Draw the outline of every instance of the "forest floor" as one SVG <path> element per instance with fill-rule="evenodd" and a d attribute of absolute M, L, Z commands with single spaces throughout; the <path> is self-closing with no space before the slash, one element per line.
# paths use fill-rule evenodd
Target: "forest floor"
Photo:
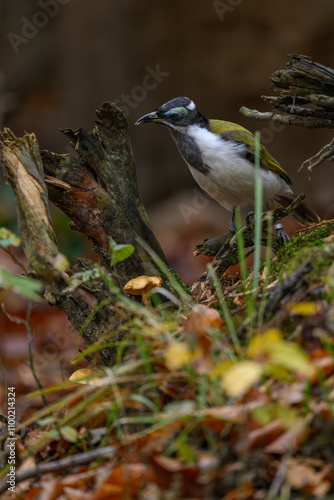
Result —
<path fill-rule="evenodd" d="M 3 441 L 0 457 L 3 474 L 0 490 L 4 500 L 11 498 L 75 500 L 129 499 L 148 500 L 204 499 L 208 500 L 334 498 L 334 427 L 333 422 L 334 386 L 334 221 L 328 221 L 295 234 L 290 243 L 262 265 L 259 287 L 253 290 L 254 274 L 232 277 L 228 271 L 206 302 L 200 304 L 171 276 L 171 284 L 178 298 L 167 307 L 162 304 L 155 307 L 125 300 L 120 292 L 113 306 L 126 319 L 122 327 L 127 334 L 120 344 L 118 362 L 110 369 L 98 369 L 99 351 L 113 339 L 104 339 L 104 344 L 85 352 L 81 340 L 62 314 L 44 305 L 35 305 L 27 318 L 19 312 L 27 303 L 16 300 L 17 314 L 4 315 L 6 336 L 2 339 L 2 361 L 5 366 L 8 395 L 15 391 L 17 412 L 20 417 L 14 440 Z M 6 437 L 6 422 L 2 416 L 0 436 Z M 9 458 L 15 457 L 14 472 L 10 477 Z M 43 322 L 49 324 L 47 336 L 42 335 Z M 7 349 L 11 335 L 16 335 L 16 342 Z M 36 377 L 43 388 L 29 393 L 36 385 Z M 27 344 L 27 332 L 34 335 Z M 13 479 L 15 494 L 9 489 Z M 11 441 L 16 444 L 11 455 Z M 29 346 L 33 355 L 29 362 Z"/>

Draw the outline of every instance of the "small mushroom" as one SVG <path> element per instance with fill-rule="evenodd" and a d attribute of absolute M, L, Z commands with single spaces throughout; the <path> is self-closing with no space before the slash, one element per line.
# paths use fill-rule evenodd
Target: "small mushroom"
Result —
<path fill-rule="evenodd" d="M 142 304 L 149 305 L 151 304 L 149 293 L 150 289 L 161 286 L 162 281 L 161 277 L 155 276 L 148 276 L 144 275 L 133 279 L 127 282 L 123 289 L 123 291 L 129 294 L 141 296 L 142 298 Z"/>

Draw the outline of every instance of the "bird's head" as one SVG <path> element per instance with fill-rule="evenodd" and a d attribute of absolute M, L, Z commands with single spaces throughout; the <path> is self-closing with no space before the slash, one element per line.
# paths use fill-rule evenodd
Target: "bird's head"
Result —
<path fill-rule="evenodd" d="M 197 125 L 201 127 L 208 127 L 208 120 L 202 115 L 198 111 L 193 101 L 186 97 L 177 97 L 165 103 L 154 111 L 143 116 L 137 120 L 136 125 L 144 123 L 152 122 L 160 124 L 175 132 L 185 132 L 188 127 L 192 125 Z"/>

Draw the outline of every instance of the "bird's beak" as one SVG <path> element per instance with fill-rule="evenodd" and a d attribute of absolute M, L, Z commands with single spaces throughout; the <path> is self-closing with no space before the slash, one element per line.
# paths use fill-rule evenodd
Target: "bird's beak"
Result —
<path fill-rule="evenodd" d="M 158 123 L 163 122 L 163 119 L 158 117 L 155 111 L 154 111 L 143 116 L 136 121 L 135 125 L 139 125 L 143 123 L 152 122 L 156 122 Z"/>

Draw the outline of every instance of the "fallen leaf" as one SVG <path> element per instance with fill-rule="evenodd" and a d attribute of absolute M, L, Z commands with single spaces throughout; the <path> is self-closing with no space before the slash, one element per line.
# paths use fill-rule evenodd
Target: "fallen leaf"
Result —
<path fill-rule="evenodd" d="M 191 350 L 194 350 L 199 347 L 205 354 L 209 351 L 212 341 L 211 333 L 212 329 L 220 327 L 222 324 L 222 320 L 218 311 L 202 304 L 197 304 L 192 308 L 191 312 L 187 318 L 184 329 L 186 340 Z"/>
<path fill-rule="evenodd" d="M 221 380 L 222 386 L 227 395 L 231 397 L 237 397 L 242 395 L 248 391 L 253 385 L 259 381 L 262 375 L 263 371 L 261 364 L 253 361 L 248 361 L 247 360 L 238 362 L 221 375 Z"/>
<path fill-rule="evenodd" d="M 295 427 L 287 430 L 283 433 L 280 436 L 265 447 L 265 452 L 269 453 L 282 454 L 293 451 L 297 449 L 301 441 L 304 436 L 305 428 L 310 419 L 311 414 L 306 418 L 300 420 Z"/>
<path fill-rule="evenodd" d="M 91 498 L 92 500 L 113 499 L 118 499 L 135 498 L 142 486 L 146 483 L 149 478 L 150 470 L 149 466 L 141 463 L 128 463 L 114 468 L 111 474 L 107 477 L 96 491 Z"/>
<path fill-rule="evenodd" d="M 305 397 L 305 382 L 296 382 L 289 385 L 285 385 L 278 391 L 277 396 L 275 394 L 275 398 L 282 404 L 293 405 L 298 404 L 304 401 Z"/>
<path fill-rule="evenodd" d="M 296 303 L 291 303 L 287 304 L 287 308 L 289 312 L 295 315 L 304 316 L 308 316 L 316 314 L 320 312 L 322 307 L 320 303 L 314 302 L 294 302 Z"/>
<path fill-rule="evenodd" d="M 57 500 L 63 491 L 63 487 L 61 483 L 57 480 L 52 478 L 48 478 L 47 480 L 42 480 L 41 482 L 42 490 L 39 496 L 39 500 Z"/>
<path fill-rule="evenodd" d="M 254 496 L 255 491 L 252 485 L 252 481 L 249 481 L 244 483 L 237 488 L 230 491 L 226 494 L 224 494 L 224 500 L 247 500 L 252 498 L 256 498 Z"/>
<path fill-rule="evenodd" d="M 174 342 L 167 347 L 164 354 L 167 367 L 170 371 L 174 371 L 191 362 L 193 358 L 194 354 L 190 350 L 186 342 Z"/>
<path fill-rule="evenodd" d="M 245 303 L 245 294 L 243 293 L 238 293 L 234 298 L 232 303 L 238 307 L 243 307 Z"/>
<path fill-rule="evenodd" d="M 70 426 L 61 426 L 59 430 L 61 436 L 67 441 L 71 443 L 76 443 L 78 440 L 78 433 L 76 429 L 74 427 Z"/>
<path fill-rule="evenodd" d="M 290 486 L 297 490 L 303 490 L 309 493 L 314 497 L 323 499 L 330 489 L 331 487 L 331 481 L 333 473 L 331 466 L 320 460 L 317 460 L 315 464 L 314 464 L 312 459 L 304 458 L 290 458 L 288 465 L 286 476 L 286 480 Z"/>
<path fill-rule="evenodd" d="M 284 433 L 285 430 L 280 421 L 276 419 L 264 426 L 253 430 L 248 433 L 236 446 L 237 453 L 244 452 L 251 449 L 261 448 L 276 440 L 280 436 Z"/>
<path fill-rule="evenodd" d="M 260 355 L 267 352 L 271 345 L 275 342 L 279 342 L 283 340 L 282 334 L 279 329 L 274 328 L 270 328 L 263 333 L 259 333 L 252 338 L 249 344 L 248 350 L 248 354 L 251 358 L 255 358 Z"/>
<path fill-rule="evenodd" d="M 69 379 L 72 382 L 76 382 L 76 383 L 92 385 L 102 377 L 105 376 L 105 372 L 99 371 L 95 369 L 91 369 L 85 368 L 84 369 L 80 369 L 73 372 Z"/>
<path fill-rule="evenodd" d="M 309 377 L 313 376 L 315 372 L 315 368 L 310 361 L 308 354 L 296 343 L 287 341 L 284 340 L 281 332 L 274 328 L 272 328 L 263 333 L 255 335 L 251 341 L 248 348 L 248 355 L 252 358 L 258 359 L 267 363 L 269 370 L 271 364 L 280 366 L 292 371 L 302 374 Z"/>
<path fill-rule="evenodd" d="M 333 241 L 334 241 L 334 232 L 332 233 L 328 236 L 323 239 L 324 242 L 328 242 L 329 243 Z"/>

